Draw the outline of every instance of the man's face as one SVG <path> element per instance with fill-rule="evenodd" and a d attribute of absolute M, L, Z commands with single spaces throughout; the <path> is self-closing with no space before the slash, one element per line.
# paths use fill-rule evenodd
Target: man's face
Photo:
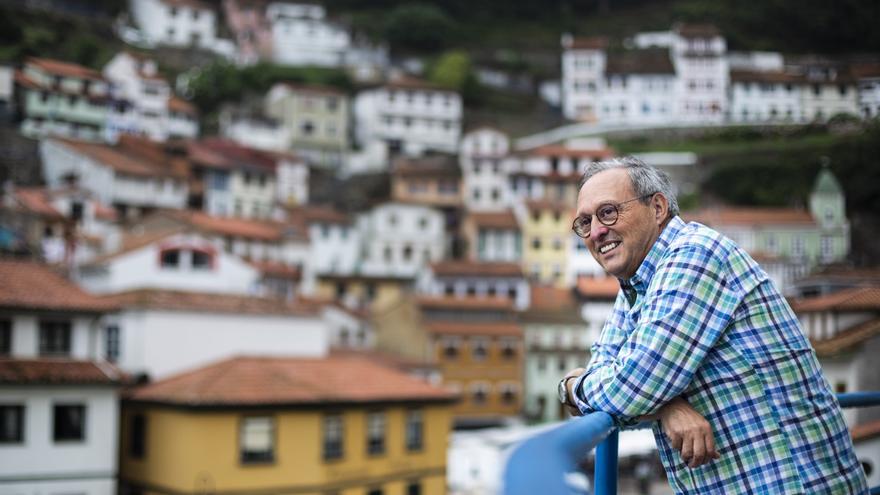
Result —
<path fill-rule="evenodd" d="M 636 197 L 627 171 L 621 167 L 602 171 L 590 178 L 582 187 L 579 193 L 577 203 L 577 216 L 592 215 L 591 235 L 584 239 L 584 243 L 601 266 L 611 275 L 624 279 L 632 277 L 646 256 L 659 234 L 665 212 L 657 212 L 657 197 L 651 199 L 648 205 L 638 200 L 620 204 Z M 602 225 L 595 217 L 596 209 L 605 204 L 619 205 L 617 221 L 611 226 Z"/>

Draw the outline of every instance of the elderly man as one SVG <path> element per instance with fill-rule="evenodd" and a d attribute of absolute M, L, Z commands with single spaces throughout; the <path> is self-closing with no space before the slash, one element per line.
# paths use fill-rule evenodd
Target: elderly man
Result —
<path fill-rule="evenodd" d="M 654 420 L 655 439 L 672 488 L 678 494 L 858 494 L 867 493 L 865 476 L 856 456 L 838 404 L 790 307 L 755 261 L 732 241 L 700 224 L 683 222 L 667 175 L 633 158 L 590 164 L 583 177 L 573 229 L 603 268 L 620 281 L 621 288 L 612 313 L 593 347 L 589 367 L 572 370 L 560 383 L 560 398 L 577 415 L 602 410 L 624 425 L 643 419 Z"/>

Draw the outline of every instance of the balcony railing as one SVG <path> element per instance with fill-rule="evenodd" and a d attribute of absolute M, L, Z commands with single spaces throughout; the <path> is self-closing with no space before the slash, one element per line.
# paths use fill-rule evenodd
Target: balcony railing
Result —
<path fill-rule="evenodd" d="M 591 493 L 583 483 L 573 482 L 572 473 L 580 472 L 580 465 L 589 451 L 596 447 L 593 487 L 593 495 L 611 495 L 617 493 L 617 461 L 618 433 L 610 415 L 602 412 L 596 412 L 574 420 L 566 422 L 558 427 L 529 439 L 517 446 L 508 459 L 503 478 L 503 495 L 574 495 Z M 842 408 L 880 406 L 880 392 L 860 392 L 836 395 Z M 880 485 L 869 490 L 872 495 L 880 495 Z"/>

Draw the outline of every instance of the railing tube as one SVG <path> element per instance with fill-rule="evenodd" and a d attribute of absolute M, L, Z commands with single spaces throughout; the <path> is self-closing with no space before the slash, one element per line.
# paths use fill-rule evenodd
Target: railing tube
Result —
<path fill-rule="evenodd" d="M 611 433 L 597 447 L 595 456 L 594 477 L 594 495 L 617 495 L 618 453 L 618 432 L 616 429 Z"/>

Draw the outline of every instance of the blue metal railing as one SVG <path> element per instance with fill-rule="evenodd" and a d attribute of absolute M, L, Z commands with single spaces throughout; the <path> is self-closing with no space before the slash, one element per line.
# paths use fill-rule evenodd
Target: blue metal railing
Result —
<path fill-rule="evenodd" d="M 503 495 L 580 495 L 590 493 L 585 483 L 576 483 L 568 473 L 581 472 L 580 465 L 587 453 L 596 447 L 593 489 L 593 495 L 615 495 L 617 491 L 617 461 L 618 433 L 610 416 L 606 413 L 596 412 L 563 424 L 558 427 L 524 441 L 512 452 L 505 467 Z M 836 395 L 842 408 L 880 406 L 880 392 L 859 392 Z M 880 495 L 880 485 L 869 490 L 872 495 Z"/>

